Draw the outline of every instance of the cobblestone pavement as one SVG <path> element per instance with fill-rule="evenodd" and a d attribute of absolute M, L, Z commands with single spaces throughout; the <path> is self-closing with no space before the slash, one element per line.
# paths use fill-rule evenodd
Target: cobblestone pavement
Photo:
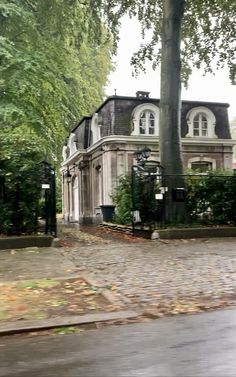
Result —
<path fill-rule="evenodd" d="M 59 248 L 29 248 L 21 250 L 9 250 L 0 252 L 0 281 L 44 277 L 69 276 L 73 274 L 79 275 L 85 270 L 92 274 L 98 280 L 103 282 L 124 299 L 128 307 L 142 308 L 150 306 L 167 305 L 172 303 L 174 307 L 181 305 L 194 306 L 192 311 L 196 311 L 196 303 L 205 310 L 209 305 L 209 308 L 236 305 L 236 238 L 227 238 L 187 240 L 151 241 L 131 240 L 127 237 L 123 240 L 101 239 L 98 234 L 96 236 L 87 234 L 81 236 L 73 232 L 72 242 L 70 235 L 64 239 L 64 246 Z M 177 312 L 186 312 L 184 307 Z M 166 312 L 171 312 L 170 307 Z"/>
<path fill-rule="evenodd" d="M 205 300 L 205 307 L 208 300 L 228 300 L 227 304 L 236 304 L 236 238 L 226 238 L 222 239 L 194 240 L 152 241 L 135 244 L 119 244 L 95 245 L 88 247 L 82 247 L 68 251 L 68 256 L 78 269 L 85 268 L 107 284 L 111 284 L 116 292 L 127 299 L 127 304 L 143 306 L 156 304 L 170 300 L 174 301 Z"/>

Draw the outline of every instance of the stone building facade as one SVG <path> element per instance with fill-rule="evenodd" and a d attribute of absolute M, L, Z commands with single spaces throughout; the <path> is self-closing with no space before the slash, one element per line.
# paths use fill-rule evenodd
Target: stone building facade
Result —
<path fill-rule="evenodd" d="M 101 221 L 101 205 L 112 205 L 111 194 L 116 186 L 119 177 L 129 171 L 134 163 L 134 152 L 146 146 L 151 149 L 151 159 L 159 162 L 159 131 L 158 127 L 159 111 L 159 99 L 149 98 L 149 92 L 137 92 L 135 97 L 114 96 L 107 98 L 95 112 L 89 117 L 84 117 L 71 132 L 63 149 L 63 160 L 61 170 L 62 174 L 63 200 L 63 207 L 64 219 L 69 222 L 89 223 Z M 201 102 L 197 101 L 182 101 L 181 116 L 181 131 L 182 153 L 184 167 L 203 170 L 216 169 L 232 169 L 232 151 L 234 142 L 231 138 L 228 117 L 228 104 L 224 103 Z"/>

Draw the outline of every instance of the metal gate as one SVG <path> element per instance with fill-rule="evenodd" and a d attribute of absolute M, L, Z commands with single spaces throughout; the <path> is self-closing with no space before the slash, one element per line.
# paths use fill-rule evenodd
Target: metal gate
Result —
<path fill-rule="evenodd" d="M 55 237 L 57 234 L 56 211 L 56 199 L 55 172 L 51 165 L 47 162 L 43 161 L 30 168 L 18 172 L 0 171 L 0 233 L 12 235 L 31 234 L 41 233 L 50 234 Z"/>

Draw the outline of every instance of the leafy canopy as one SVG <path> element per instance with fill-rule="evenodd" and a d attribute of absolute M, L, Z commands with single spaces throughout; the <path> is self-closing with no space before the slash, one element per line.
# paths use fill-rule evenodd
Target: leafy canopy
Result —
<path fill-rule="evenodd" d="M 182 22 L 182 41 L 181 45 L 182 57 L 182 75 L 186 80 L 191 73 L 193 67 L 204 68 L 205 72 L 212 72 L 216 69 L 222 68 L 225 64 L 229 67 L 230 80 L 234 83 L 236 74 L 236 4 L 235 0 L 185 0 L 185 10 Z M 112 30 L 117 36 L 120 25 L 120 21 L 123 15 L 127 14 L 131 17 L 136 17 L 141 22 L 143 35 L 149 31 L 151 35 L 150 39 L 146 42 L 142 44 L 140 50 L 132 57 L 132 62 L 135 67 L 136 71 L 143 69 L 143 63 L 145 59 L 152 60 L 154 68 L 160 63 L 161 57 L 160 46 L 162 30 L 163 6 L 164 0 L 104 0 L 103 5 L 104 12 Z"/>
<path fill-rule="evenodd" d="M 61 148 L 68 130 L 73 126 L 75 121 L 83 115 L 90 113 L 100 102 L 104 94 L 104 89 L 111 66 L 110 54 L 111 46 L 108 35 L 104 27 L 98 10 L 90 0 L 79 1 L 75 0 L 40 0 L 36 2 L 32 0 L 1 0 L 0 7 L 0 120 L 1 127 L 10 132 L 16 127 L 26 126 L 37 135 L 39 143 L 53 161 L 59 161 L 61 153 Z"/>

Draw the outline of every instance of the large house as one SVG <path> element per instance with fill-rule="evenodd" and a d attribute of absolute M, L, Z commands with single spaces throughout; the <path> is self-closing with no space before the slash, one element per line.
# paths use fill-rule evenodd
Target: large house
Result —
<path fill-rule="evenodd" d="M 111 195 L 117 184 L 118 177 L 129 171 L 134 163 L 134 152 L 146 146 L 151 149 L 151 159 L 159 161 L 159 148 L 158 144 L 159 136 L 158 122 L 159 114 L 159 99 L 149 98 L 149 92 L 136 92 L 136 97 L 112 96 L 106 99 L 96 111 L 89 117 L 83 117 L 71 132 L 67 142 L 63 149 L 62 175 L 63 179 L 63 207 L 64 219 L 69 222 L 89 223 L 101 221 L 101 206 L 113 205 Z M 222 103 L 191 101 L 182 101 L 181 116 L 181 130 L 182 152 L 184 167 L 188 168 L 205 170 L 222 168 L 227 169 L 232 169 L 232 151 L 234 142 L 231 138 L 228 117 L 228 104 Z"/>

